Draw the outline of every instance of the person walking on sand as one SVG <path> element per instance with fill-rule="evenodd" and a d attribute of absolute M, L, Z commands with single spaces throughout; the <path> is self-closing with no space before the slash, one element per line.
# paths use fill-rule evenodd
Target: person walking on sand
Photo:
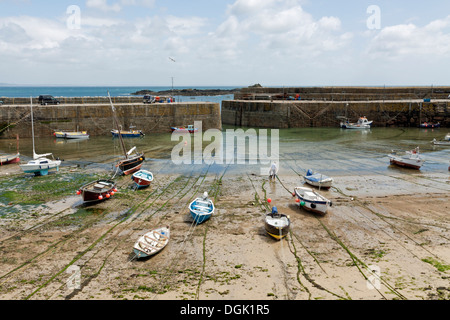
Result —
<path fill-rule="evenodd" d="M 274 180 L 276 176 L 278 169 L 275 161 L 274 161 L 271 166 L 269 173 L 269 179 L 273 179 Z"/>

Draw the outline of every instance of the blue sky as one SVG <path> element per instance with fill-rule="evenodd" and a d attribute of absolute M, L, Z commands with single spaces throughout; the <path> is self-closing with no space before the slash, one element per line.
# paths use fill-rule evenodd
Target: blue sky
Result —
<path fill-rule="evenodd" d="M 100 85 L 169 86 L 173 77 L 175 86 L 246 86 L 259 83 L 265 86 L 413 85 L 449 85 L 448 76 L 450 69 L 450 1 L 431 1 L 301 0 L 163 0 L 100 0 L 66 1 L 0 0 L 0 83 L 43 85 Z M 80 11 L 68 11 L 69 6 L 76 6 Z M 378 12 L 367 10 L 374 7 L 378 8 Z"/>

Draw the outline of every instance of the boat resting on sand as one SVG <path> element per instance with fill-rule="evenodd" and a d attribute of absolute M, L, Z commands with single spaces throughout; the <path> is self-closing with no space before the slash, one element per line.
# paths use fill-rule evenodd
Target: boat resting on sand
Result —
<path fill-rule="evenodd" d="M 136 171 L 138 172 L 133 173 L 131 178 L 134 182 L 137 187 L 137 188 L 141 188 L 148 187 L 151 183 L 153 180 L 153 174 L 149 171 L 141 169 L 142 170 Z"/>
<path fill-rule="evenodd" d="M 190 213 L 196 224 L 200 224 L 207 220 L 211 217 L 214 212 L 215 209 L 213 201 L 210 199 L 208 199 L 208 195 L 206 191 L 201 198 L 197 198 L 190 203 L 189 207 Z"/>
<path fill-rule="evenodd" d="M 414 149 L 409 151 L 405 151 L 404 154 L 399 154 L 398 151 L 392 150 L 391 154 L 388 155 L 391 164 L 394 164 L 403 167 L 415 169 L 420 169 L 423 164 L 425 161 L 420 157 L 419 150 L 419 146 Z"/>
<path fill-rule="evenodd" d="M 15 154 L 1 154 L 0 157 L 0 165 L 5 165 L 9 164 L 18 163 L 20 160 L 20 153 L 18 152 Z"/>
<path fill-rule="evenodd" d="M 100 201 L 108 199 L 112 196 L 117 192 L 116 183 L 112 180 L 100 179 L 88 183 L 82 186 L 77 192 L 78 195 L 81 195 L 84 202 L 91 202 Z"/>
<path fill-rule="evenodd" d="M 304 176 L 305 182 L 313 186 L 321 188 L 328 189 L 332 186 L 333 180 L 333 178 L 327 176 L 320 173 L 313 172 L 311 169 L 308 169 L 307 174 Z"/>
<path fill-rule="evenodd" d="M 304 207 L 306 210 L 317 213 L 321 214 L 325 214 L 327 212 L 328 208 L 332 206 L 332 201 L 329 200 L 315 191 L 310 188 L 304 187 L 295 187 L 293 196 L 297 196 L 297 201 L 300 207 Z"/>
<path fill-rule="evenodd" d="M 170 237 L 170 227 L 166 226 L 152 230 L 146 233 L 139 238 L 134 245 L 133 250 L 137 258 L 146 258 L 155 254 L 159 252 L 168 244 Z"/>
<path fill-rule="evenodd" d="M 272 212 L 265 216 L 265 229 L 268 234 L 275 239 L 280 240 L 284 238 L 288 234 L 290 226 L 290 217 L 284 214 L 278 213 L 277 207 L 272 207 Z"/>

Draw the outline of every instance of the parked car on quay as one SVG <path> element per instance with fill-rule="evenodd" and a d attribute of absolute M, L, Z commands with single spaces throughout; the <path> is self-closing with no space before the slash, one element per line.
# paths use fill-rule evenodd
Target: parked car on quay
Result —
<path fill-rule="evenodd" d="M 53 97 L 54 96 L 48 95 L 40 95 L 39 98 L 39 102 L 41 105 L 56 104 L 56 105 L 60 104 L 60 101 Z"/>

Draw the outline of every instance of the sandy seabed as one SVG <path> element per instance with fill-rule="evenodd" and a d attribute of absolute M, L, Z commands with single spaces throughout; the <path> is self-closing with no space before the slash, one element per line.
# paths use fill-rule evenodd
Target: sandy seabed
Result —
<path fill-rule="evenodd" d="M 402 169 L 386 175 L 338 176 L 330 190 L 319 192 L 334 203 L 325 216 L 317 215 L 299 207 L 292 196 L 293 188 L 304 183 L 300 176 L 287 172 L 280 172 L 278 181 L 270 182 L 267 177 L 248 172 L 241 175 L 200 173 L 189 176 L 174 174 L 155 174 L 155 180 L 149 188 L 135 191 L 129 176 L 118 178 L 119 193 L 108 200 L 89 206 L 82 204 L 80 196 L 74 195 L 51 201 L 19 219 L 0 218 L 0 299 L 7 300 L 104 300 L 139 300 L 304 300 L 327 299 L 377 300 L 408 299 L 419 300 L 450 299 L 450 181 L 448 172 L 424 174 L 420 172 Z M 171 241 L 161 252 L 146 260 L 135 259 L 132 248 L 139 236 L 149 230 L 162 225 L 170 225 Z M 268 210 L 267 197 L 279 211 L 290 216 L 291 228 L 287 237 L 279 242 L 267 235 L 264 228 L 264 215 Z M 216 210 L 211 219 L 200 225 L 193 224 L 188 209 L 188 203 L 205 191 L 215 200 Z"/>

